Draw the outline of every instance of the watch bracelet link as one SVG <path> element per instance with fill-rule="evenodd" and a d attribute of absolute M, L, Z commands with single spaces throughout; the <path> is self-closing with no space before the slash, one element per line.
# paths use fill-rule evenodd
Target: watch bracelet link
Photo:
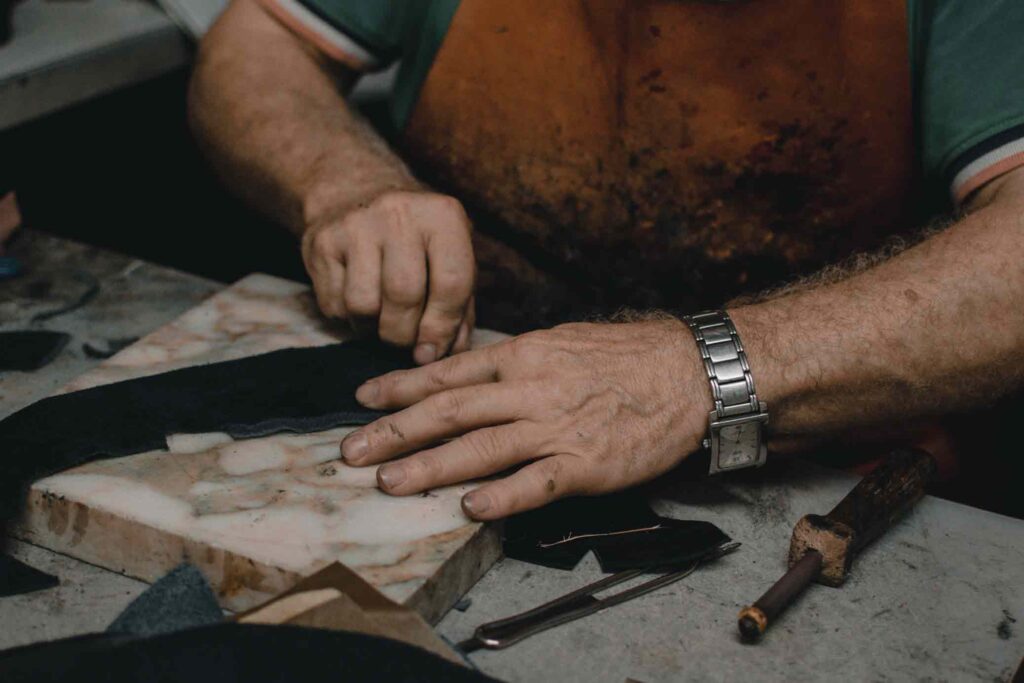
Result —
<path fill-rule="evenodd" d="M 709 311 L 684 317 L 683 321 L 688 325 L 695 338 L 711 386 L 715 409 L 719 417 L 729 417 L 749 412 L 758 412 L 759 406 L 753 379 L 744 349 L 734 326 L 726 311 Z"/>
<path fill-rule="evenodd" d="M 712 434 L 716 424 L 715 418 L 732 423 L 741 422 L 746 418 L 759 423 L 758 448 L 761 452 L 751 466 L 763 465 L 765 457 L 761 427 L 767 420 L 767 406 L 758 399 L 753 378 L 744 348 L 732 320 L 724 310 L 714 310 L 680 317 L 690 329 L 696 342 L 710 384 L 714 407 L 710 419 L 709 435 L 703 444 L 705 448 L 711 448 Z M 720 466 L 713 452 L 710 472 L 713 474 L 726 468 Z"/>

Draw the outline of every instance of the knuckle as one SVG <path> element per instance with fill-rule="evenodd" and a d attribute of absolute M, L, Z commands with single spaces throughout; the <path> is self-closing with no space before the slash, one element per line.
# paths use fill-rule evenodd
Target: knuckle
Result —
<path fill-rule="evenodd" d="M 491 463 L 498 459 L 503 444 L 502 440 L 494 429 L 485 429 L 472 432 L 464 437 L 467 443 L 467 447 L 475 458 L 484 463 Z"/>
<path fill-rule="evenodd" d="M 403 431 L 393 418 L 384 418 L 379 420 L 370 434 L 373 445 L 378 446 L 394 441 L 405 442 L 405 435 Z"/>
<path fill-rule="evenodd" d="M 417 194 L 405 192 L 388 192 L 377 198 L 372 205 L 373 209 L 384 214 L 386 219 L 385 228 L 392 230 L 403 230 L 409 225 L 411 211 Z"/>
<path fill-rule="evenodd" d="M 545 499 L 553 499 L 567 495 L 572 492 L 569 485 L 569 478 L 565 476 L 564 467 L 554 458 L 549 457 L 540 462 L 536 468 L 531 471 L 534 479 L 534 486 L 543 491 Z"/>
<path fill-rule="evenodd" d="M 433 195 L 433 200 L 440 210 L 461 216 L 465 216 L 465 212 L 461 202 L 451 195 L 439 194 Z"/>
<path fill-rule="evenodd" d="M 434 391 L 442 390 L 449 386 L 450 382 L 454 375 L 457 367 L 458 360 L 454 358 L 450 358 L 441 362 L 431 364 L 428 368 L 425 377 L 430 389 Z"/>
<path fill-rule="evenodd" d="M 378 383 L 378 400 L 390 402 L 401 397 L 407 392 L 409 384 L 409 380 L 405 371 L 393 371 L 374 380 Z"/>
<path fill-rule="evenodd" d="M 575 391 L 561 382 L 547 384 L 540 388 L 548 402 L 552 403 L 552 408 L 558 412 L 558 414 L 563 415 L 569 412 L 575 407 L 576 403 L 572 400 L 574 396 Z"/>
<path fill-rule="evenodd" d="M 309 241 L 310 249 L 314 254 L 322 256 L 333 256 L 336 252 L 337 241 L 333 228 L 325 228 L 316 232 Z"/>
<path fill-rule="evenodd" d="M 350 314 L 361 316 L 372 316 L 377 314 L 379 309 L 379 301 L 376 292 L 372 289 L 368 287 L 360 287 L 350 286 L 345 289 L 344 300 L 345 306 Z"/>
<path fill-rule="evenodd" d="M 473 287 L 473 271 L 460 268 L 442 268 L 431 273 L 431 292 L 437 299 L 436 305 L 447 312 L 460 313 L 471 295 Z"/>
<path fill-rule="evenodd" d="M 536 334 L 528 333 L 515 338 L 508 344 L 508 351 L 518 362 L 526 364 L 535 364 L 542 361 L 546 354 L 546 350 L 542 341 Z"/>
<path fill-rule="evenodd" d="M 463 401 L 457 393 L 452 391 L 446 391 L 434 396 L 432 401 L 434 414 L 435 418 L 441 422 L 450 424 L 459 422 L 464 413 L 464 405 Z"/>
<path fill-rule="evenodd" d="M 408 271 L 402 271 L 390 275 L 385 281 L 385 294 L 390 301 L 403 307 L 412 307 L 421 304 L 424 294 L 422 282 L 416 274 Z"/>
<path fill-rule="evenodd" d="M 408 201 L 408 195 L 400 191 L 389 191 L 383 193 L 378 196 L 369 204 L 368 208 L 373 209 L 377 209 L 390 210 Z"/>
<path fill-rule="evenodd" d="M 355 246 L 360 246 L 365 243 L 378 241 L 380 231 L 378 227 L 379 221 L 375 219 L 372 210 L 368 207 L 363 207 L 354 210 L 345 216 L 333 229 L 337 241 L 344 247 L 351 248 Z"/>

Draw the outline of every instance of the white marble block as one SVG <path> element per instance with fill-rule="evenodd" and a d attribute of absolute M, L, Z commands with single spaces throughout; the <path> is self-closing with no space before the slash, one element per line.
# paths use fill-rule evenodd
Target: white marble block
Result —
<path fill-rule="evenodd" d="M 468 486 L 450 487 L 407 498 L 388 497 L 375 487 L 375 468 L 350 468 L 338 460 L 338 445 L 347 428 L 312 434 L 290 434 L 236 441 L 222 434 L 170 436 L 167 450 L 93 462 L 38 481 L 33 486 L 16 535 L 28 541 L 125 574 L 153 581 L 184 560 L 202 569 L 225 608 L 239 611 L 254 606 L 335 560 L 346 564 L 391 598 L 413 607 L 434 622 L 499 558 L 500 544 L 495 528 L 469 521 L 458 504 Z M 63 389 L 70 391 L 187 366 L 243 357 L 289 347 L 322 345 L 345 338 L 318 315 L 307 287 L 264 275 L 251 275 L 119 353 Z M 478 332 L 473 341 L 479 345 L 500 337 L 494 333 Z"/>

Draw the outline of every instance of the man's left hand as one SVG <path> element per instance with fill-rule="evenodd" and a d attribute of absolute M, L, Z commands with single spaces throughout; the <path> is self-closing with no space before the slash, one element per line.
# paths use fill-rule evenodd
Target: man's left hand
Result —
<path fill-rule="evenodd" d="M 378 485 L 388 494 L 405 495 L 519 468 L 506 476 L 486 483 L 463 497 L 463 508 L 469 516 L 482 520 L 495 519 L 536 507 L 566 495 L 591 495 L 629 487 L 668 471 L 699 446 L 711 407 L 710 391 L 690 330 L 677 319 L 659 319 L 625 323 L 570 324 L 530 333 L 494 345 L 463 353 L 421 368 L 390 373 L 362 385 L 355 396 L 367 408 L 403 409 L 349 434 L 340 447 L 345 462 L 359 467 L 407 456 L 378 470 Z"/>

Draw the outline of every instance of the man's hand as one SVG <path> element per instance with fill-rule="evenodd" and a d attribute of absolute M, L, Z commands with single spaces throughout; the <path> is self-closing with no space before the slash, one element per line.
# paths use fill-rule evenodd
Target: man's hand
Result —
<path fill-rule="evenodd" d="M 373 323 L 385 341 L 404 346 L 415 345 L 414 358 L 422 364 L 466 348 L 474 322 L 472 296 L 475 269 L 468 219 L 456 199 L 427 192 L 373 129 L 346 105 L 344 95 L 359 76 L 349 65 L 321 52 L 275 18 L 255 0 L 233 0 L 201 42 L 189 95 L 189 119 L 195 136 L 224 180 L 249 202 L 303 238 L 302 253 L 324 314 Z"/>
<path fill-rule="evenodd" d="M 303 235 L 302 252 L 306 267 L 312 279 L 319 307 L 325 315 L 352 320 L 358 326 L 364 321 L 373 321 L 383 341 L 400 346 L 415 346 L 414 359 L 419 364 L 427 364 L 449 353 L 467 350 L 474 320 L 472 295 L 475 275 L 470 223 L 459 202 L 448 196 L 426 192 L 388 191 L 367 204 L 310 226 Z"/>
<path fill-rule="evenodd" d="M 602 493 L 647 481 L 671 468 L 699 446 L 712 404 L 695 343 L 686 327 L 675 319 L 665 319 L 634 323 L 572 324 L 531 333 L 417 369 L 391 373 L 365 383 L 357 392 L 357 400 L 372 408 L 406 408 L 350 434 L 341 445 L 344 461 L 361 467 L 420 451 L 377 470 L 381 489 L 399 496 L 521 467 L 513 473 L 479 487 L 462 499 L 465 512 L 478 520 L 494 519 L 539 506 L 565 495 Z"/>

